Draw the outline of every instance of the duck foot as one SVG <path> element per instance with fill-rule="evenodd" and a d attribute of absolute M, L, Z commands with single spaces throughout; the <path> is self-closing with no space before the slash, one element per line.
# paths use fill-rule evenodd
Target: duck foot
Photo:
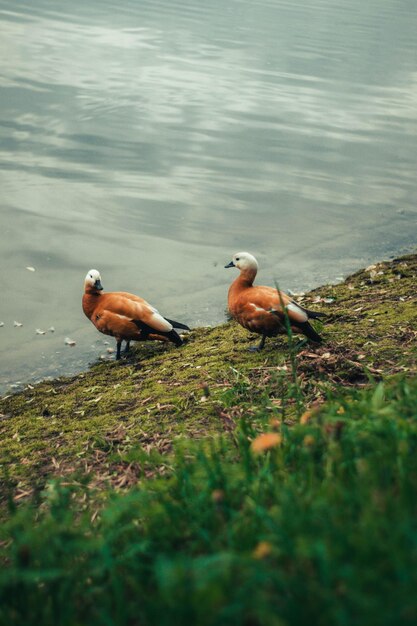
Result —
<path fill-rule="evenodd" d="M 263 334 L 260 342 L 258 346 L 252 346 L 248 348 L 249 351 L 254 352 L 262 350 L 264 346 L 266 338 L 266 335 Z"/>

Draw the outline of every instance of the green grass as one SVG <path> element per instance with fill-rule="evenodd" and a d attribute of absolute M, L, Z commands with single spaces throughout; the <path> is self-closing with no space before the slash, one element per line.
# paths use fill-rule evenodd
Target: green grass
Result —
<path fill-rule="evenodd" d="M 89 504 L 89 487 L 65 487 L 53 481 L 32 505 L 16 508 L 10 496 L 10 517 L 1 530 L 0 623 L 10 624 L 69 626 L 78 625 L 246 625 L 319 624 L 326 625 L 414 624 L 417 618 L 417 409 L 417 379 L 398 378 L 387 385 L 379 383 L 366 390 L 354 390 L 337 395 L 301 423 L 291 426 L 273 421 L 282 438 L 281 444 L 256 455 L 250 446 L 260 430 L 271 430 L 269 411 L 259 413 L 256 420 L 242 416 L 233 437 L 225 435 L 216 441 L 196 443 L 193 448 L 178 446 L 168 477 L 150 480 L 125 494 L 113 494 L 98 512 Z"/>
<path fill-rule="evenodd" d="M 140 345 L 127 360 L 100 364 L 78 376 L 43 383 L 0 399 L 0 482 L 5 471 L 16 486 L 18 501 L 39 490 L 51 479 L 60 477 L 68 481 L 74 473 L 90 474 L 92 482 L 104 488 L 128 488 L 147 478 L 153 472 L 166 473 L 170 460 L 165 458 L 156 470 L 147 463 L 143 454 L 163 453 L 168 458 L 176 441 L 212 437 L 232 429 L 243 413 L 256 416 L 267 405 L 270 412 L 293 420 L 307 404 L 325 401 L 336 390 L 342 387 L 350 388 L 368 384 L 370 374 L 376 379 L 406 372 L 417 372 L 417 299 L 415 288 L 417 277 L 417 255 L 410 255 L 394 261 L 381 263 L 373 270 L 358 272 L 340 284 L 317 289 L 302 298 L 302 305 L 329 313 L 319 331 L 325 339 L 322 346 L 305 345 L 302 349 L 290 348 L 286 337 L 268 339 L 264 351 L 250 354 L 247 348 L 260 340 L 232 322 L 215 328 L 193 330 L 185 346 L 179 349 L 157 345 Z M 2 505 L 2 492 L 0 488 L 0 510 Z M 279 400 L 282 409 L 276 411 Z"/>
<path fill-rule="evenodd" d="M 417 254 L 356 273 L 340 285 L 323 287 L 303 297 L 303 305 L 327 311 L 330 316 L 319 330 L 324 337 L 323 346 L 299 345 L 297 338 L 269 340 L 262 353 L 249 353 L 246 348 L 256 340 L 235 324 L 193 331 L 186 345 L 179 350 L 163 346 L 140 346 L 126 361 L 101 364 L 76 377 L 46 382 L 0 400 L 0 624 L 34 626 L 182 626 L 283 626 L 287 625 L 358 626 L 415 624 L 417 620 L 417 394 L 416 300 Z M 265 433 L 271 434 L 273 446 L 256 453 Z"/>

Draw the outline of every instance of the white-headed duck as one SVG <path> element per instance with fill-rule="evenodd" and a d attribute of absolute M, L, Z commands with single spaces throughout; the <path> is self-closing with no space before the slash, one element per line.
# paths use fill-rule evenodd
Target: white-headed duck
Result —
<path fill-rule="evenodd" d="M 85 314 L 100 332 L 116 337 L 117 347 L 116 359 L 120 359 L 120 354 L 122 341 L 126 341 L 126 350 L 128 352 L 131 340 L 138 341 L 150 340 L 171 341 L 178 347 L 184 342 L 174 328 L 189 330 L 188 326 L 162 316 L 156 309 L 143 299 L 133 294 L 126 292 L 103 292 L 100 273 L 92 268 L 87 274 L 85 280 L 85 288 L 82 300 L 82 307 Z"/>
<path fill-rule="evenodd" d="M 324 317 L 324 313 L 311 311 L 293 302 L 289 296 L 283 292 L 271 287 L 253 285 L 258 269 L 258 264 L 256 258 L 248 252 L 242 252 L 234 255 L 232 261 L 225 268 L 234 267 L 240 269 L 240 274 L 230 286 L 228 294 L 228 308 L 233 318 L 247 330 L 260 334 L 262 338 L 259 346 L 250 349 L 259 350 L 263 348 L 267 337 L 272 337 L 286 332 L 286 314 L 293 332 L 303 334 L 314 342 L 321 342 L 322 339 L 310 324 L 309 319 Z"/>

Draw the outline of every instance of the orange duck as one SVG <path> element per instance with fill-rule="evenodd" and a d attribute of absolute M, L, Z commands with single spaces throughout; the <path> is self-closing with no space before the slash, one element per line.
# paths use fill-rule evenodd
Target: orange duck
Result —
<path fill-rule="evenodd" d="M 234 255 L 232 261 L 225 268 L 234 267 L 240 269 L 240 274 L 230 286 L 228 294 L 228 308 L 233 318 L 247 330 L 263 335 L 259 346 L 249 348 L 253 350 L 261 350 L 264 346 L 266 338 L 275 336 L 281 333 L 286 333 L 286 323 L 285 319 L 287 314 L 292 330 L 296 333 L 301 333 L 314 342 L 322 342 L 321 338 L 310 324 L 309 319 L 324 317 L 324 313 L 311 311 L 302 307 L 291 300 L 287 294 L 270 287 L 253 285 L 258 269 L 258 263 L 254 256 L 247 252 L 242 252 Z"/>
<path fill-rule="evenodd" d="M 126 341 L 126 353 L 129 349 L 131 340 L 139 341 L 150 340 L 171 341 L 177 346 L 183 345 L 183 341 L 174 328 L 190 330 L 186 325 L 163 317 L 156 309 L 143 299 L 133 294 L 126 292 L 103 292 L 100 273 L 92 268 L 87 274 L 85 280 L 85 289 L 82 301 L 83 310 L 86 315 L 100 332 L 116 337 L 117 347 L 116 359 L 120 359 L 120 354 L 122 341 Z"/>

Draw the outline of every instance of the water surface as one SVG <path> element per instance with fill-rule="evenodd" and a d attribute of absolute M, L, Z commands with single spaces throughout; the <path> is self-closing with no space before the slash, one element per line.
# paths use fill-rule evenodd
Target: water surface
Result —
<path fill-rule="evenodd" d="M 417 4 L 412 0 L 315 0 L 242 0 L 199 2 L 192 0 L 126 0 L 121 4 L 106 0 L 62 2 L 2 0 L 1 7 L 0 104 L 1 215 L 0 234 L 1 287 L 0 318 L 0 388 L 5 391 L 20 383 L 79 370 L 106 351 L 106 340 L 82 315 L 80 301 L 84 276 L 90 268 L 100 269 L 106 290 L 131 290 L 151 301 L 163 313 L 195 326 L 223 321 L 227 289 L 234 272 L 222 268 L 234 252 L 245 249 L 255 254 L 261 264 L 260 281 L 271 284 L 275 276 L 284 288 L 305 289 L 335 279 L 370 262 L 409 250 L 415 245 L 417 217 Z M 78 343 L 73 349 L 63 345 L 67 335 Z M 54 325 L 55 333 L 35 334 Z"/>

